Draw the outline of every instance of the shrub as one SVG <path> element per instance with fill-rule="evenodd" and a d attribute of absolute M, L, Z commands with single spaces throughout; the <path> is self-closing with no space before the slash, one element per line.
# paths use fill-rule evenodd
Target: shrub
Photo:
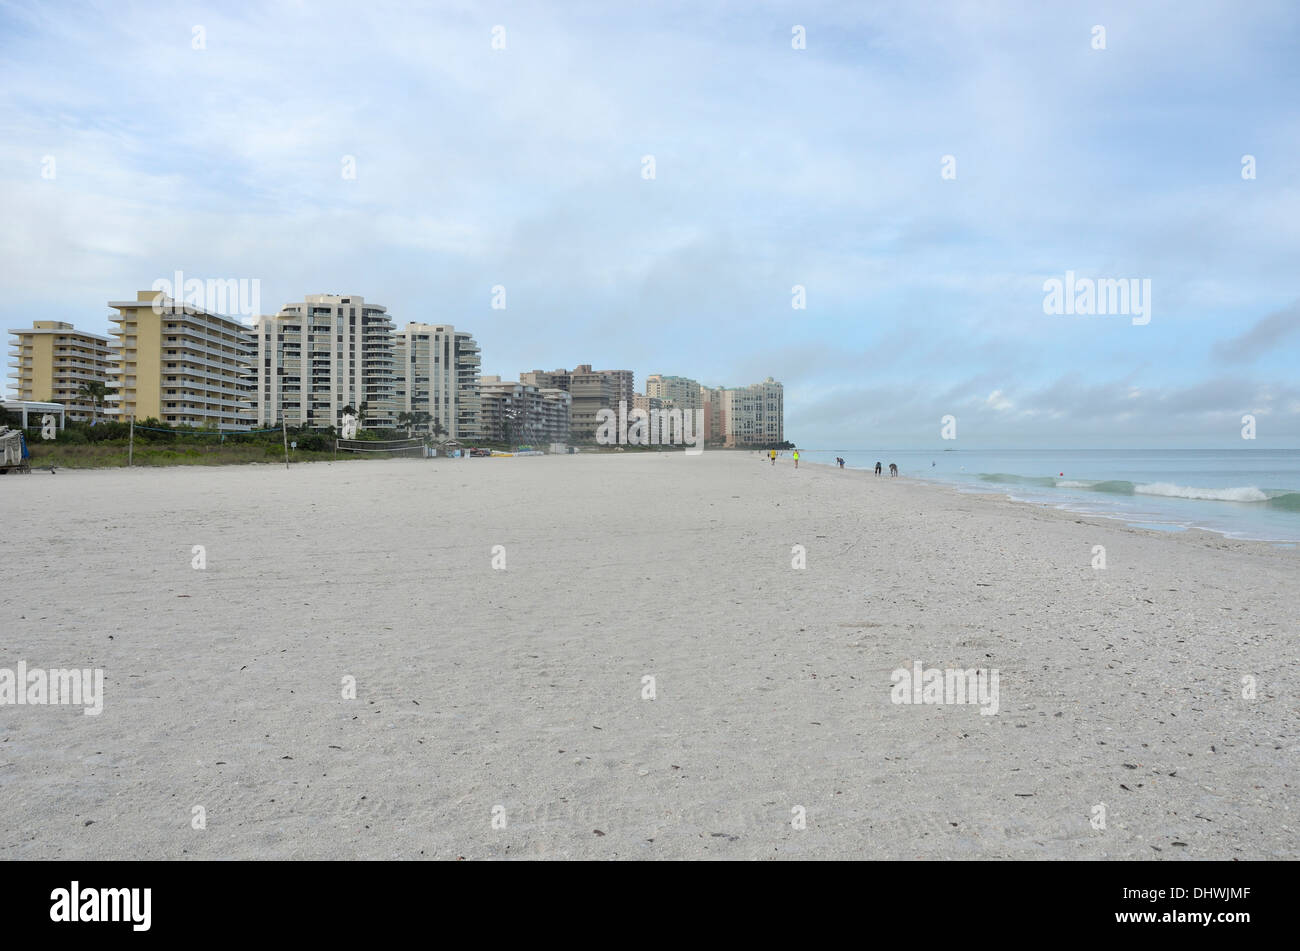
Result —
<path fill-rule="evenodd" d="M 88 441 L 94 443 L 109 440 L 126 440 L 129 436 L 130 428 L 129 424 L 117 422 L 101 422 L 94 426 L 88 426 L 83 430 Z"/>

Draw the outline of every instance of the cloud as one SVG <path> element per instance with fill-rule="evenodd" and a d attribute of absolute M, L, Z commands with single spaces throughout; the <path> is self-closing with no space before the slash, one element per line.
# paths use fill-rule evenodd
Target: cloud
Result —
<path fill-rule="evenodd" d="M 1083 438 L 1106 445 L 1193 446 L 1240 445 L 1240 418 L 1250 412 L 1264 420 L 1260 444 L 1275 445 L 1300 438 L 1300 386 L 1262 383 L 1241 377 L 1219 377 L 1189 385 L 1137 388 L 1127 379 L 1092 382 L 1072 372 L 1039 386 L 1015 386 L 989 393 L 986 380 L 973 377 L 938 392 L 923 387 L 843 386 L 802 388 L 796 401 L 787 396 L 787 431 L 793 439 L 806 444 L 826 442 L 848 447 L 887 444 L 902 448 L 946 445 L 941 439 L 941 419 L 949 413 L 958 417 L 959 448 L 985 448 L 1016 444 L 1064 446 Z"/>
<path fill-rule="evenodd" d="M 267 310 L 314 292 L 354 293 L 389 307 L 395 319 L 451 322 L 478 337 L 488 374 L 589 362 L 736 386 L 772 376 L 787 382 L 787 418 L 803 424 L 936 429 L 944 412 L 1014 434 L 1032 421 L 1091 426 L 1072 398 L 1090 399 L 1112 423 L 1179 400 L 1230 403 L 1290 377 L 1282 359 L 1249 361 L 1295 329 L 1280 317 L 1233 341 L 1215 342 L 1294 295 L 1294 263 L 1300 253 L 1300 191 L 1282 172 L 1300 145 L 1287 84 L 1258 84 L 1257 75 L 1287 75 L 1300 12 L 1282 3 L 1237 9 L 1191 0 L 1178 9 L 1106 4 L 1086 21 L 1057 5 L 816 2 L 792 10 L 778 3 L 613 5 L 579 0 L 559 16 L 542 4 L 512 5 L 488 16 L 469 0 L 414 6 L 396 1 L 238 4 L 179 13 L 159 2 L 58 4 L 16 0 L 0 4 L 0 47 L 9 70 L 0 110 L 0 203 L 8 213 L 0 241 L 1 315 L 11 328 L 45 313 L 103 332 L 106 304 L 181 269 L 189 276 L 258 278 Z M 1151 278 L 1158 308 L 1150 325 L 1043 317 L 1042 276 L 1066 272 Z M 1255 369 L 1241 393 L 1215 393 L 1223 364 Z M 1091 23 L 1107 23 L 1109 49 L 1090 49 Z M 1241 181 L 1239 156 L 1257 155 L 1259 180 Z M 808 49 L 790 49 L 790 23 L 808 27 Z M 492 285 L 508 287 L 508 310 L 490 309 Z M 490 49 L 492 24 L 507 27 L 507 50 Z M 807 310 L 791 309 L 792 285 L 807 287 Z M 40 178 L 42 156 L 57 157 L 58 179 Z M 941 156 L 956 156 L 957 179 L 940 178 Z M 656 156 L 657 179 L 640 177 L 644 154 Z M 193 24 L 206 27 L 206 49 L 191 48 Z M 356 157 L 357 178 L 341 177 L 342 157 Z"/>
<path fill-rule="evenodd" d="M 1263 355 L 1272 347 L 1290 335 L 1300 332 L 1300 299 L 1290 305 L 1263 318 L 1242 335 L 1217 343 L 1213 349 L 1214 355 L 1228 363 L 1241 363 L 1253 361 Z"/>
<path fill-rule="evenodd" d="M 984 402 L 987 407 L 994 410 L 999 411 L 1010 409 L 1014 404 L 1004 396 L 1000 389 L 995 389 L 986 398 Z"/>

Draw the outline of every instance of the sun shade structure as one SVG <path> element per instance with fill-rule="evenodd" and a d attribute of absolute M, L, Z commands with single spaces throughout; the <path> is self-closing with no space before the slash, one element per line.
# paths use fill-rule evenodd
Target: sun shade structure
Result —
<path fill-rule="evenodd" d="M 59 418 L 59 427 L 61 431 L 65 426 L 65 406 L 59 403 L 31 401 L 4 401 L 3 408 L 7 411 L 21 414 L 22 420 L 22 428 L 29 428 L 29 416 L 35 416 L 39 422 L 40 417 L 46 414 L 57 414 Z"/>

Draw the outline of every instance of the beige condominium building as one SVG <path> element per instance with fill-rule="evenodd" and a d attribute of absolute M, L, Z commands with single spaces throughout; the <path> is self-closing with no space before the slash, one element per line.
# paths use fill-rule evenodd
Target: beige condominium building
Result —
<path fill-rule="evenodd" d="M 637 393 L 633 399 L 633 408 L 648 413 L 658 411 L 664 408 L 664 402 L 660 397 Z"/>
<path fill-rule="evenodd" d="M 119 312 L 109 320 L 117 326 L 112 330 L 114 361 L 112 384 L 118 391 L 108 398 L 120 420 L 153 418 L 170 425 L 239 430 L 249 428 L 251 419 L 247 378 L 251 354 L 246 327 L 241 321 L 167 298 L 157 290 L 139 291 L 135 301 L 110 301 L 108 305 Z"/>
<path fill-rule="evenodd" d="M 258 426 L 271 426 L 283 420 L 288 424 L 322 429 L 341 426 L 344 408 L 351 407 L 362 415 L 362 428 L 392 428 L 396 426 L 396 398 L 393 323 L 384 306 L 366 303 L 363 296 L 316 294 L 282 307 L 275 316 L 260 316 L 250 332 L 254 341 L 252 385 Z"/>
<path fill-rule="evenodd" d="M 537 386 L 518 381 L 502 381 L 498 376 L 484 376 L 481 383 L 483 439 L 519 445 L 527 444 L 537 447 L 569 442 L 571 394 L 557 388 Z"/>
<path fill-rule="evenodd" d="M 579 365 L 571 371 L 565 370 L 546 371 L 536 370 L 520 374 L 520 383 L 562 390 L 570 394 L 571 439 L 576 442 L 593 442 L 598 424 L 597 415 L 602 408 L 617 411 L 621 400 L 629 410 L 633 408 L 635 396 L 633 370 L 593 370 L 592 365 Z"/>
<path fill-rule="evenodd" d="M 783 442 L 783 385 L 769 377 L 766 381 L 745 387 L 727 388 L 721 391 L 722 409 L 725 428 L 725 445 L 733 446 L 766 445 Z"/>
<path fill-rule="evenodd" d="M 111 387 L 113 366 L 108 337 L 77 330 L 71 323 L 55 321 L 35 321 L 31 328 L 9 330 L 16 339 L 10 352 L 12 371 L 9 375 L 18 400 L 60 403 L 64 405 L 68 419 L 85 421 L 103 414 L 107 405 L 106 398 L 101 399 L 97 410 L 95 397 L 82 391 L 84 385 Z"/>
<path fill-rule="evenodd" d="M 660 399 L 664 408 L 677 408 L 683 410 L 696 410 L 702 408 L 701 395 L 701 385 L 695 380 L 683 377 L 652 374 L 646 377 L 645 392 L 646 397 L 656 397 Z"/>
<path fill-rule="evenodd" d="M 725 388 L 719 387 L 710 387 L 701 385 L 699 391 L 700 407 L 703 411 L 703 437 L 706 444 L 724 445 L 726 438 L 726 415 L 724 401 Z"/>
<path fill-rule="evenodd" d="M 469 333 L 456 331 L 452 325 L 411 322 L 394 336 L 395 412 L 400 413 L 427 412 L 441 434 L 462 441 L 480 439 L 480 356 L 478 344 Z"/>

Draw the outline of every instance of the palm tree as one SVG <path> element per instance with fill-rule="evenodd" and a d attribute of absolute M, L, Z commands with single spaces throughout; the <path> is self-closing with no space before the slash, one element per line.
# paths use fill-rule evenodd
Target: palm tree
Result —
<path fill-rule="evenodd" d="M 103 381 L 89 381 L 81 383 L 78 389 L 78 395 L 90 401 L 93 405 L 92 420 L 96 420 L 101 415 L 105 397 L 116 392 L 116 389 L 109 387 Z"/>
<path fill-rule="evenodd" d="M 397 420 L 398 426 L 407 428 L 409 437 L 413 435 L 414 417 L 413 413 L 404 411 L 397 415 Z"/>

